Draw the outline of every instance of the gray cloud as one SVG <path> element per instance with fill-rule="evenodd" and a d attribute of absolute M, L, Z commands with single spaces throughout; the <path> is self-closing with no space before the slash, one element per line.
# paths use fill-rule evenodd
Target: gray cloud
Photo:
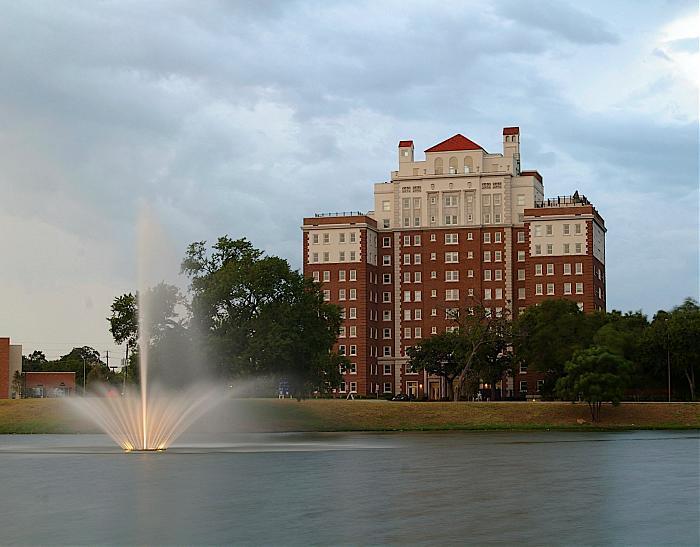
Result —
<path fill-rule="evenodd" d="M 677 83 L 670 70 L 655 86 L 630 89 L 617 107 L 594 112 L 567 91 L 567 83 L 595 79 L 601 69 L 600 52 L 639 51 L 612 17 L 605 24 L 573 3 L 514 3 L 462 2 L 447 9 L 425 3 L 209 2 L 127 3 L 7 4 L 0 24 L 0 218 L 7 229 L 0 237 L 3 246 L 23 261 L 13 270 L 0 273 L 0 302 L 8 289 L 15 307 L 34 307 L 49 299 L 41 281 L 49 278 L 62 289 L 50 297 L 53 323 L 71 324 L 60 318 L 72 301 L 93 303 L 77 318 L 82 336 L 107 338 L 103 321 L 110 295 L 133 288 L 136 203 L 150 201 L 181 252 L 188 242 L 222 235 L 247 236 L 256 244 L 300 267 L 300 219 L 317 211 L 372 209 L 372 183 L 386 180 L 394 166 L 397 140 L 412 137 L 421 150 L 459 131 L 493 151 L 500 151 L 502 126 L 522 126 L 524 166 L 542 171 L 550 195 L 578 189 L 592 198 L 610 225 L 610 305 L 624 309 L 676 304 L 679 291 L 697 292 L 697 251 L 686 236 L 696 227 L 697 213 L 689 198 L 697 188 L 697 112 L 680 105 L 681 120 L 669 120 L 636 104 L 674 100 Z M 664 203 L 663 214 L 673 217 L 673 234 L 682 234 L 681 262 L 668 283 L 660 283 L 657 264 L 643 261 L 647 251 L 664 257 L 669 239 L 654 236 L 641 252 L 635 245 L 640 235 L 665 231 L 662 215 L 652 225 L 634 209 L 651 207 L 661 187 L 685 198 Z M 19 321 L 0 309 L 0 333 L 33 328 L 30 320 Z M 624 268 L 613 266 L 627 260 L 644 273 L 643 283 L 627 284 Z M 661 17 L 639 22 L 649 30 L 682 13 L 668 8 Z M 580 68 L 566 62 L 590 46 L 595 52 Z M 620 9 L 634 15 L 636 3 Z"/>

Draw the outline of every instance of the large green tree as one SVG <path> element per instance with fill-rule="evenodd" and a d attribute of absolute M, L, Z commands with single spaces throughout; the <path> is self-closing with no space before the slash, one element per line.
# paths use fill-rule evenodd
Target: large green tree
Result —
<path fill-rule="evenodd" d="M 624 396 L 625 390 L 629 383 L 632 372 L 632 364 L 621 356 L 606 349 L 594 346 L 584 350 L 577 350 L 572 357 L 565 365 L 565 375 L 556 381 L 556 392 L 560 397 L 574 401 L 580 398 L 588 403 L 593 421 L 599 421 L 602 404 L 606 402 L 610 402 L 617 407 Z"/>
<path fill-rule="evenodd" d="M 339 380 L 339 367 L 345 360 L 329 352 L 338 334 L 341 321 L 339 308 L 324 301 L 321 286 L 291 268 L 285 260 L 264 254 L 245 239 L 235 240 L 223 235 L 209 250 L 205 241 L 190 244 L 181 268 L 191 279 L 193 323 L 205 336 L 212 360 L 225 375 L 270 374 L 289 377 L 297 393 L 336 386 Z"/>
<path fill-rule="evenodd" d="M 147 343 L 153 368 L 165 368 L 170 364 L 172 369 L 187 356 L 192 345 L 186 326 L 186 318 L 182 317 L 182 312 L 186 311 L 186 302 L 179 288 L 173 285 L 162 282 L 141 293 L 127 293 L 115 298 L 111 307 L 111 315 L 107 318 L 113 338 L 117 344 L 125 344 L 125 361 L 127 365 L 127 374 L 132 381 L 137 381 L 138 375 L 139 327 L 143 328 L 141 343 Z M 174 375 L 161 374 L 162 379 L 172 379 Z M 139 320 L 146 321 L 145 325 L 140 325 Z"/>
<path fill-rule="evenodd" d="M 593 336 L 605 322 L 604 314 L 584 314 L 573 301 L 562 299 L 548 299 L 538 305 L 529 307 L 513 322 L 514 334 L 513 343 L 516 360 L 535 370 L 546 373 L 545 384 L 542 391 L 546 395 L 552 394 L 556 380 L 564 374 L 565 363 L 570 360 L 575 351 L 589 347 L 593 341 Z"/>
<path fill-rule="evenodd" d="M 511 341 L 511 326 L 506 310 L 499 315 L 479 304 L 469 307 L 450 311 L 449 316 L 454 323 L 454 328 L 451 332 L 435 335 L 408 350 L 409 364 L 416 370 L 426 370 L 430 373 L 442 376 L 447 380 L 449 395 L 454 401 L 464 395 L 469 382 L 480 379 L 494 386 L 507 372 L 511 363 L 510 347 Z"/>
<path fill-rule="evenodd" d="M 646 363 L 655 371 L 657 375 L 665 377 L 668 373 L 669 364 L 673 384 L 680 387 L 673 387 L 674 393 L 683 392 L 681 386 L 685 385 L 687 389 L 687 395 L 691 400 L 696 401 L 697 379 L 700 374 L 700 307 L 695 300 L 688 298 L 682 304 L 674 308 L 670 312 L 660 311 L 656 314 L 644 337 L 644 348 L 646 356 Z"/>

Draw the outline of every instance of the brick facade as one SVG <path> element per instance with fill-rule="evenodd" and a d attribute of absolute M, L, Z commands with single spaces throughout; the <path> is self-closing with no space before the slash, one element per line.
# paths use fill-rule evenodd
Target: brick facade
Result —
<path fill-rule="evenodd" d="M 455 325 L 447 316 L 448 310 L 480 303 L 495 313 L 517 313 L 548 298 L 567 298 L 577 302 L 585 312 L 605 309 L 604 221 L 585 197 L 575 196 L 545 200 L 541 174 L 536 171 L 520 171 L 519 127 L 504 128 L 504 154 L 490 154 L 474 142 L 458 135 L 426 150 L 426 161 L 413 161 L 413 141 L 399 142 L 399 170 L 392 172 L 391 182 L 375 184 L 375 210 L 368 213 L 318 215 L 304 219 L 304 274 L 319 279 L 330 301 L 346 309 L 345 332 L 339 337 L 336 349 L 343 347 L 356 366 L 355 372 L 345 375 L 344 395 L 352 386 L 360 396 L 376 396 L 387 393 L 408 393 L 418 397 L 437 398 L 446 396 L 444 381 L 406 370 L 406 348 Z M 541 375 L 517 370 L 513 376 L 498 385 L 502 397 L 536 396 Z M 350 344 L 356 347 L 357 355 L 349 355 Z M 520 390 L 520 382 L 527 382 L 526 392 Z M 355 290 L 355 300 L 349 300 L 351 288 Z M 350 270 L 355 270 L 355 279 L 350 281 Z M 350 317 L 350 308 L 355 308 L 356 316 Z"/>

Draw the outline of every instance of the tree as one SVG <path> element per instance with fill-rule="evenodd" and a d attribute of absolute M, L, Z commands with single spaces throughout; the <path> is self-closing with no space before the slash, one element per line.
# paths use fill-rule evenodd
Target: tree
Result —
<path fill-rule="evenodd" d="M 688 298 L 681 305 L 674 308 L 669 312 L 659 311 L 654 317 L 644 339 L 644 347 L 648 362 L 661 377 L 668 374 L 667 368 L 669 364 L 672 377 L 686 384 L 688 390 L 687 395 L 693 402 L 696 398 L 696 380 L 700 372 L 700 307 L 695 300 Z"/>
<path fill-rule="evenodd" d="M 574 401 L 580 398 L 587 402 L 594 422 L 599 421 L 602 403 L 609 401 L 615 406 L 619 405 L 630 379 L 632 368 L 631 362 L 605 348 L 595 346 L 584 350 L 577 350 L 572 357 L 565 365 L 565 375 L 556 381 L 556 392 L 560 397 Z"/>
<path fill-rule="evenodd" d="M 224 235 L 208 250 L 205 241 L 190 244 L 181 268 L 191 279 L 193 324 L 205 335 L 212 359 L 220 373 L 229 376 L 260 374 L 273 374 L 287 377 L 298 393 L 314 389 L 325 390 L 338 379 L 338 363 L 345 361 L 330 352 L 338 334 L 341 322 L 340 307 L 324 302 L 321 286 L 292 269 L 284 259 L 265 255 L 245 239 L 234 240 Z"/>
<path fill-rule="evenodd" d="M 431 374 L 445 378 L 448 390 L 448 397 L 452 398 L 454 381 L 460 373 L 463 367 L 460 355 L 462 350 L 461 339 L 457 332 L 446 332 L 434 335 L 407 349 L 407 354 L 409 358 L 409 367 L 414 371 L 424 370 Z"/>
<path fill-rule="evenodd" d="M 68 354 L 62 356 L 57 360 L 48 362 L 45 366 L 43 370 L 48 371 L 63 371 L 76 373 L 76 386 L 82 386 L 86 377 L 94 367 L 102 367 L 107 368 L 105 363 L 101 361 L 99 352 L 90 346 L 74 347 Z"/>
<path fill-rule="evenodd" d="M 18 398 L 22 398 L 23 394 L 23 379 L 22 372 L 16 370 L 13 375 L 11 387 L 13 394 L 14 392 L 14 397 Z"/>
<path fill-rule="evenodd" d="M 33 372 L 40 371 L 44 369 L 48 362 L 43 351 L 35 350 L 30 355 L 22 357 L 22 367 L 23 371 L 28 372 Z"/>
<path fill-rule="evenodd" d="M 430 373 L 445 377 L 448 385 L 448 395 L 457 402 L 470 381 L 478 377 L 493 384 L 501 378 L 510 366 L 510 324 L 507 311 L 497 315 L 479 304 L 468 308 L 454 310 L 448 313 L 455 324 L 455 331 L 433 336 L 408 350 L 411 365 L 417 370 L 426 370 Z"/>
<path fill-rule="evenodd" d="M 518 361 L 526 364 L 533 369 L 546 373 L 546 377 L 543 391 L 546 395 L 552 392 L 557 379 L 563 375 L 565 363 L 570 360 L 576 351 L 590 346 L 594 335 L 605 321 L 604 314 L 584 314 L 573 301 L 562 299 L 548 299 L 538 305 L 528 307 L 523 314 L 518 317 L 514 324 L 514 335 L 513 342 L 515 357 Z"/>
<path fill-rule="evenodd" d="M 148 289 L 142 294 L 127 293 L 115 298 L 111 307 L 111 315 L 107 319 L 110 324 L 110 331 L 117 345 L 125 344 L 125 361 L 127 365 L 127 373 L 132 380 L 136 380 L 140 334 L 147 341 L 148 349 L 152 354 L 152 360 L 154 368 L 163 368 L 166 360 L 172 363 L 172 369 L 191 350 L 192 344 L 186 331 L 185 321 L 178 312 L 178 307 L 186 305 L 185 300 L 179 289 L 175 286 L 162 282 Z M 174 380 L 177 375 L 163 376 Z M 142 326 L 139 321 L 139 317 L 145 322 Z M 143 332 L 138 331 L 141 327 Z"/>

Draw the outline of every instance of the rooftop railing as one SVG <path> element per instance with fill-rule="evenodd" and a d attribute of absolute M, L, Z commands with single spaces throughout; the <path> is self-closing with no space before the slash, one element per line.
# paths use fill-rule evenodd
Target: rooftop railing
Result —
<path fill-rule="evenodd" d="M 314 213 L 314 217 L 318 218 L 329 217 L 333 217 L 356 216 L 365 216 L 365 213 L 358 211 L 345 211 L 341 212 Z"/>
<path fill-rule="evenodd" d="M 542 200 L 544 201 L 535 202 L 535 208 L 570 206 L 586 206 L 591 205 L 590 201 L 583 195 L 579 195 L 577 192 L 573 195 L 567 196 L 559 196 Z"/>

